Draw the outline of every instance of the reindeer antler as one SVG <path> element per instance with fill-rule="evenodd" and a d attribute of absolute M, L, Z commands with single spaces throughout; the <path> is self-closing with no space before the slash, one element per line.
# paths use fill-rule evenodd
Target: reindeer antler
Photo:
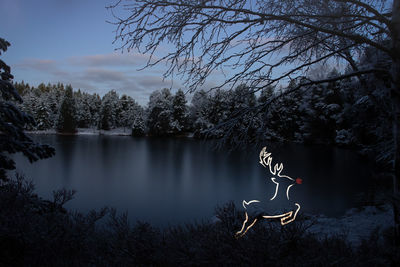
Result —
<path fill-rule="evenodd" d="M 269 153 L 266 151 L 266 147 L 263 147 L 263 148 L 260 153 L 260 164 L 264 166 L 265 167 L 266 167 L 271 164 L 272 158 L 272 157 L 270 158 L 271 153 Z M 266 160 L 267 158 L 268 162 L 266 162 Z"/>
<path fill-rule="evenodd" d="M 266 168 L 268 167 L 271 174 L 273 175 L 277 175 L 278 177 L 282 177 L 287 178 L 294 181 L 295 179 L 285 175 L 281 175 L 281 171 L 283 170 L 283 163 L 278 164 L 278 163 L 275 164 L 273 168 L 272 167 L 272 158 L 271 153 L 266 151 L 266 147 L 263 147 L 261 151 L 259 156 L 260 158 L 260 164 L 264 166 Z"/>

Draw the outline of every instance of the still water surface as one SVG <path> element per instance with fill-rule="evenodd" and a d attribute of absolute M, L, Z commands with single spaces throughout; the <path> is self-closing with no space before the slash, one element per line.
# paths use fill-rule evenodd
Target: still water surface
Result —
<path fill-rule="evenodd" d="M 271 176 L 267 170 L 259 164 L 259 153 L 261 146 L 243 151 L 231 152 L 214 150 L 210 142 L 187 139 L 157 139 L 116 136 L 75 136 L 35 135 L 35 140 L 52 145 L 56 150 L 56 156 L 30 164 L 21 154 L 16 156 L 18 169 L 35 182 L 37 194 L 51 199 L 52 191 L 63 187 L 77 190 L 75 197 L 66 207 L 84 211 L 105 206 L 114 207 L 120 212 L 127 211 L 131 221 L 142 220 L 158 226 L 206 220 L 213 216 L 215 205 L 221 205 L 232 200 L 240 209 L 242 200 L 262 199 L 269 200 L 275 191 L 275 185 L 270 181 Z M 352 151 L 326 147 L 312 147 L 292 144 L 278 145 L 266 145 L 268 151 L 272 152 L 273 164 L 283 162 L 284 166 L 283 174 L 296 178 L 301 176 L 303 184 L 294 186 L 290 192 L 290 198 L 300 203 L 303 211 L 313 213 L 322 213 L 328 216 L 341 216 L 347 209 L 357 205 L 357 197 L 367 188 L 370 172 L 368 164 Z"/>

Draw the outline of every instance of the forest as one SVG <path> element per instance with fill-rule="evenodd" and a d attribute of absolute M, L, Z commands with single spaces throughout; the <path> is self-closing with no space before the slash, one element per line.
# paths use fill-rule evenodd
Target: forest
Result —
<path fill-rule="evenodd" d="M 35 131 L 54 129 L 61 133 L 74 133 L 79 128 L 107 130 L 122 128 L 136 136 L 184 136 L 191 135 L 195 138 L 217 139 L 229 147 L 242 147 L 246 145 L 270 141 L 333 145 L 343 147 L 353 148 L 377 161 L 378 165 L 387 163 L 392 155 L 390 105 L 387 100 L 391 85 L 384 77 L 369 75 L 305 87 L 290 93 L 296 86 L 295 80 L 285 88 L 269 86 L 256 95 L 252 89 L 244 85 L 239 85 L 233 90 L 217 90 L 210 92 L 199 90 L 189 96 L 191 100 L 188 105 L 187 96 L 181 88 L 174 94 L 167 88 L 152 92 L 146 106 L 139 105 L 132 97 L 125 95 L 119 96 L 115 90 L 111 90 L 102 97 L 79 90 L 74 91 L 70 85 L 65 86 L 61 83 L 51 85 L 42 83 L 36 88 L 22 82 L 13 84 L 24 101 L 19 106 L 24 111 L 33 116 L 37 125 L 27 125 L 26 130 Z M 366 59 L 376 59 L 368 64 L 382 64 L 377 60 L 382 58 L 376 50 L 368 49 L 358 64 L 367 64 Z M 338 75 L 338 71 L 332 66 L 325 66 L 328 72 L 320 73 L 316 70 L 310 72 L 309 76 L 318 75 L 327 79 Z M 271 98 L 283 94 L 276 102 L 266 105 Z M 261 110 L 255 107 L 264 106 Z"/>

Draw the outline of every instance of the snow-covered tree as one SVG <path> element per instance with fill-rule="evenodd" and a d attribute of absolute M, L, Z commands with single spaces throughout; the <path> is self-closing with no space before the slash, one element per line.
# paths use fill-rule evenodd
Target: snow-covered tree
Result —
<path fill-rule="evenodd" d="M 101 105 L 100 118 L 100 129 L 107 130 L 117 127 L 117 110 L 119 110 L 119 97 L 115 90 L 111 90 L 103 96 Z"/>
<path fill-rule="evenodd" d="M 99 103 L 96 103 L 96 97 L 93 95 L 77 90 L 79 91 L 74 94 L 74 96 L 76 100 L 76 109 L 77 127 L 84 128 L 89 128 L 92 126 L 97 125 L 97 113 L 99 109 Z"/>
<path fill-rule="evenodd" d="M 172 125 L 171 125 L 173 117 L 172 104 L 173 100 L 173 96 L 168 88 L 165 88 L 160 91 L 157 90 L 150 95 L 148 107 L 148 118 L 147 122 L 149 130 L 150 135 L 160 136 L 171 135 L 172 133 Z"/>
<path fill-rule="evenodd" d="M 208 119 L 212 127 L 207 130 L 206 135 L 209 138 L 219 138 L 223 137 L 224 133 L 224 129 L 219 127 L 221 123 L 225 122 L 229 117 L 230 113 L 230 107 L 232 92 L 224 90 L 218 89 L 210 95 L 209 104 L 209 108 Z"/>
<path fill-rule="evenodd" d="M 75 100 L 73 94 L 73 90 L 71 86 L 72 85 L 68 85 L 65 90 L 64 98 L 63 99 L 61 104 L 59 113 L 57 121 L 57 130 L 58 132 L 67 133 L 72 133 L 76 132 L 76 117 L 75 119 L 76 113 Z"/>
<path fill-rule="evenodd" d="M 37 106 L 37 109 L 35 113 L 36 128 L 39 130 L 43 130 L 50 129 L 52 126 L 51 116 L 50 118 L 51 111 L 48 104 L 44 98 L 40 98 L 39 102 Z"/>
<path fill-rule="evenodd" d="M 46 100 L 45 100 L 49 108 L 50 115 L 49 118 L 51 125 L 52 128 L 56 127 L 56 123 L 58 118 L 59 113 L 63 97 L 65 93 L 64 85 L 61 83 L 56 84 L 58 85 L 53 85 L 51 89 L 47 95 Z"/>
<path fill-rule="evenodd" d="M 92 94 L 94 95 L 89 95 L 88 102 L 90 112 L 91 116 L 90 126 L 93 127 L 98 127 L 100 119 L 101 114 L 101 99 L 99 95 L 97 94 Z"/>
<path fill-rule="evenodd" d="M 15 169 L 15 162 L 9 155 L 20 152 L 32 162 L 44 158 L 51 157 L 54 153 L 54 149 L 46 145 L 41 145 L 34 142 L 24 131 L 24 126 L 27 124 L 34 124 L 33 118 L 29 115 L 19 110 L 17 106 L 12 101 L 22 102 L 22 99 L 14 87 L 11 81 L 13 78 L 10 68 L 4 61 L 0 59 L 0 180 L 7 180 L 6 174 L 6 170 L 10 170 Z M 0 55 L 7 50 L 11 43 L 0 37 Z"/>
<path fill-rule="evenodd" d="M 22 79 L 21 83 L 15 82 L 13 84 L 18 93 L 21 97 L 24 96 L 25 92 L 27 92 L 31 88 L 29 84 L 24 82 Z"/>
<path fill-rule="evenodd" d="M 222 139 L 222 144 L 228 144 L 231 146 L 244 145 L 255 141 L 257 129 L 260 127 L 260 121 L 254 109 L 255 105 L 257 104 L 257 100 L 254 94 L 254 91 L 247 86 L 243 84 L 238 86 L 232 91 L 225 92 L 225 97 L 223 101 L 226 104 L 221 106 L 226 110 L 222 111 L 223 119 L 216 124 L 216 128 L 223 132 Z M 233 121 L 232 118 L 238 118 Z"/>
<path fill-rule="evenodd" d="M 32 89 L 26 90 L 24 95 L 22 99 L 24 100 L 21 104 L 21 109 L 28 114 L 32 115 L 34 119 L 38 109 L 39 97 L 38 89 L 34 88 L 30 88 Z M 36 128 L 32 125 L 26 125 L 26 128 L 31 130 Z"/>
<path fill-rule="evenodd" d="M 210 105 L 211 101 L 207 93 L 203 90 L 199 90 L 194 93 L 191 101 L 190 112 L 190 120 L 195 137 L 199 138 L 205 136 L 206 131 L 213 126 L 209 120 Z"/>
<path fill-rule="evenodd" d="M 146 115 L 144 109 L 140 106 L 138 105 L 135 110 L 134 114 L 134 118 L 132 126 L 132 136 L 137 136 L 137 137 L 145 135 L 147 131 L 146 124 Z"/>
<path fill-rule="evenodd" d="M 122 127 L 127 128 L 131 128 L 134 122 L 137 110 L 138 110 L 138 105 L 132 97 L 126 95 L 122 95 L 120 99 L 120 104 L 119 121 L 119 126 Z"/>
<path fill-rule="evenodd" d="M 265 103 L 267 103 L 267 101 L 271 100 L 271 99 L 274 94 L 274 87 L 270 86 L 266 86 L 268 87 L 262 89 L 260 93 L 260 95 L 257 100 L 260 106 L 261 105 Z"/>
<path fill-rule="evenodd" d="M 180 88 L 175 94 L 173 98 L 172 107 L 172 123 L 171 121 L 172 132 L 175 134 L 180 134 L 186 131 L 188 127 L 188 111 L 186 98 L 184 93 Z"/>

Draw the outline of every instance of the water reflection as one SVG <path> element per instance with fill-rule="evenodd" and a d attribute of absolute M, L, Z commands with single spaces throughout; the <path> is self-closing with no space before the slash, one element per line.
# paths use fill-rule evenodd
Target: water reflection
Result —
<path fill-rule="evenodd" d="M 68 206 L 84 211 L 105 206 L 112 206 L 129 213 L 131 220 L 144 220 L 159 225 L 205 219 L 212 216 L 215 206 L 233 200 L 237 206 L 241 206 L 242 199 L 270 199 L 276 187 L 270 180 L 271 174 L 258 163 L 260 146 L 245 151 L 231 152 L 213 150 L 210 143 L 190 139 L 138 138 L 111 136 L 35 136 L 40 141 L 53 145 L 56 149 L 56 156 L 30 165 L 22 156 L 17 156 L 17 165 L 30 178 L 34 180 L 39 194 L 48 198 L 51 191 L 63 187 L 78 190 L 76 197 Z M 346 209 L 355 205 L 355 194 L 366 189 L 369 173 L 368 164 L 364 162 L 352 151 L 320 147 L 308 147 L 291 144 L 269 145 L 267 150 L 273 152 L 273 163 L 284 162 L 284 173 L 294 178 L 301 177 L 304 183 L 291 191 L 291 198 L 299 200 L 302 205 L 302 211 L 323 213 L 329 216 L 342 215 Z"/>
<path fill-rule="evenodd" d="M 76 136 L 56 136 L 56 142 L 60 149 L 57 149 L 57 153 L 60 158 L 60 160 L 62 164 L 60 166 L 62 171 L 58 172 L 57 175 L 59 175 L 63 180 L 64 185 L 65 185 L 69 186 L 71 181 L 70 180 L 73 176 L 71 172 L 73 169 L 74 162 L 75 158 L 75 154 Z"/>

